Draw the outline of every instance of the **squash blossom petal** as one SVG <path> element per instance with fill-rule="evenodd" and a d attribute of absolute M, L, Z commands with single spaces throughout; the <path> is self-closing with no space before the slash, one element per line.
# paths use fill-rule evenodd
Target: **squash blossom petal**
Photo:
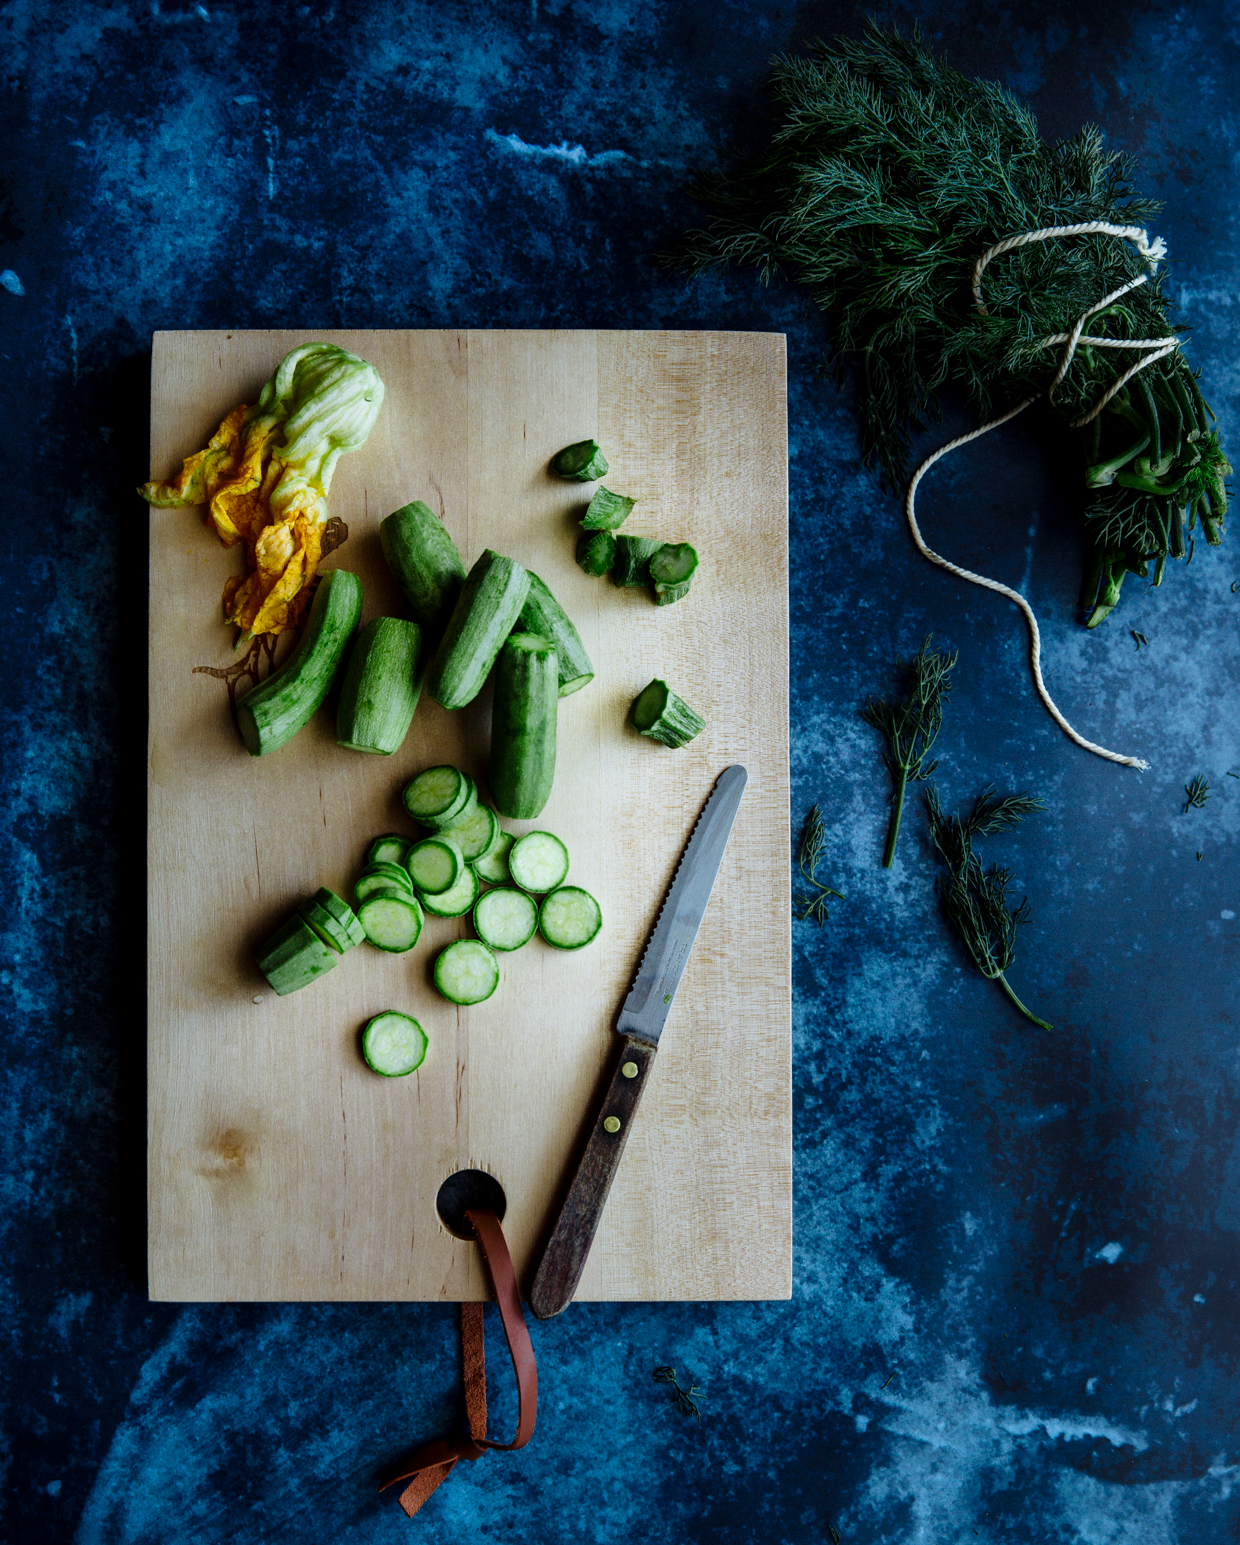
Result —
<path fill-rule="evenodd" d="M 384 397 L 384 383 L 370 363 L 331 344 L 311 342 L 290 351 L 264 386 L 255 406 L 239 405 L 226 416 L 206 447 L 186 459 L 177 477 L 167 482 L 149 482 L 138 491 L 156 508 L 207 505 L 207 516 L 224 545 L 246 547 L 246 573 L 228 579 L 223 592 L 224 619 L 251 634 L 280 634 L 296 625 L 308 599 L 308 587 L 317 570 L 328 515 L 326 497 L 339 456 L 364 444 L 375 422 Z"/>

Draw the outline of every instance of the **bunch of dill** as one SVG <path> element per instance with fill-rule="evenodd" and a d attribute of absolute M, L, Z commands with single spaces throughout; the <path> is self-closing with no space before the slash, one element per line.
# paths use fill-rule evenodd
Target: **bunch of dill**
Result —
<path fill-rule="evenodd" d="M 714 214 L 709 224 L 688 234 L 671 264 L 692 271 L 755 265 L 767 282 L 782 271 L 804 285 L 829 318 L 835 373 L 855 373 L 863 452 L 897 484 L 906 475 L 911 433 L 939 411 L 939 393 L 951 382 L 984 418 L 1047 389 L 1062 351 L 1044 340 L 1069 331 L 1088 309 L 1144 270 L 1132 244 L 1101 233 L 1029 244 L 993 260 L 985 275 L 985 312 L 976 308 L 971 287 L 972 265 L 996 242 L 1024 232 L 1091 221 L 1140 226 L 1160 206 L 1131 192 L 1129 160 L 1104 150 L 1100 132 L 1091 126 L 1054 148 L 1041 141 L 1034 116 L 998 84 L 968 79 L 932 56 L 916 32 L 910 41 L 871 24 L 862 40 L 819 44 L 811 57 L 777 58 L 770 86 L 783 119 L 766 153 L 729 174 L 700 177 L 692 191 Z M 1070 428 L 1139 357 L 1127 349 L 1082 345 L 1054 400 L 1054 412 L 1083 469 L 1087 553 L 1081 600 L 1090 627 L 1112 610 L 1128 571 L 1161 582 L 1167 557 L 1183 558 L 1197 517 L 1210 544 L 1220 542 L 1228 465 L 1193 372 L 1179 348 L 1132 377 L 1088 427 Z M 1089 319 L 1088 334 L 1120 340 L 1172 338 L 1168 300 L 1157 276 Z"/>

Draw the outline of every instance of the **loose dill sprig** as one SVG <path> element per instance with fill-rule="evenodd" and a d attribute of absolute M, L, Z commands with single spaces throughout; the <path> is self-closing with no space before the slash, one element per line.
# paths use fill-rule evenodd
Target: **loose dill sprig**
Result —
<path fill-rule="evenodd" d="M 1134 629 L 1129 632 L 1134 639 L 1137 651 L 1138 653 L 1143 645 L 1148 647 L 1148 641 L 1145 635 L 1137 630 Z"/>
<path fill-rule="evenodd" d="M 793 914 L 798 920 L 814 920 L 820 928 L 829 919 L 827 897 L 846 899 L 843 894 L 816 879 L 816 869 L 825 848 L 826 834 L 819 807 L 816 803 L 812 808 L 806 822 L 801 841 L 798 860 L 798 867 L 803 878 L 814 890 L 797 894 L 794 899 L 797 909 Z"/>
<path fill-rule="evenodd" d="M 908 669 L 908 693 L 902 702 L 870 698 L 861 716 L 887 737 L 888 749 L 884 756 L 895 783 L 891 801 L 892 806 L 882 864 L 891 868 L 898 836 L 907 784 L 930 777 L 939 763 L 925 761 L 941 727 L 943 708 L 951 689 L 950 674 L 958 659 L 957 651 L 941 654 L 930 648 L 932 635 L 927 634 Z"/>
<path fill-rule="evenodd" d="M 993 787 L 988 785 L 976 799 L 969 816 L 945 815 L 933 784 L 927 792 L 931 837 L 947 867 L 936 879 L 936 889 L 949 918 L 983 977 L 997 981 L 1016 1008 L 1028 1019 L 1046 1031 L 1054 1028 L 1027 1009 L 1010 986 L 1005 974 L 1014 961 L 1016 928 L 1029 920 L 1030 908 L 1026 897 L 1014 911 L 1007 907 L 1006 894 L 1011 882 L 1011 871 L 994 865 L 986 871 L 972 850 L 973 839 L 1016 827 L 1027 815 L 1046 808 L 1027 794 L 997 796 Z"/>
<path fill-rule="evenodd" d="M 1187 799 L 1182 812 L 1186 814 L 1190 808 L 1203 808 L 1210 795 L 1210 786 L 1207 779 L 1199 773 L 1184 787 Z"/>
<path fill-rule="evenodd" d="M 674 1392 L 671 1403 L 680 1415 L 693 1415 L 700 1424 L 701 1417 L 697 1399 L 702 1393 L 701 1389 L 691 1384 L 687 1390 L 681 1387 L 677 1381 L 676 1369 L 669 1366 L 660 1366 L 654 1370 L 652 1377 L 656 1383 L 673 1385 Z"/>

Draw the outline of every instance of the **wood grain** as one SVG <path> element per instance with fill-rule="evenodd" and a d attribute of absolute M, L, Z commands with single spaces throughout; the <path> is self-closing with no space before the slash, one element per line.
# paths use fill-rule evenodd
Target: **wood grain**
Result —
<path fill-rule="evenodd" d="M 748 791 L 577 1295 L 578 1299 L 771 1299 L 790 1295 L 791 1217 L 786 425 L 783 339 L 779 335 L 603 332 L 268 332 L 156 334 L 152 370 L 152 476 L 168 477 L 237 401 L 250 401 L 286 350 L 316 335 L 365 355 L 381 372 L 388 396 L 370 441 L 339 464 L 329 501 L 350 539 L 325 561 L 361 575 L 368 617 L 403 612 L 378 546 L 378 521 L 415 497 L 441 512 L 468 565 L 489 546 L 539 572 L 575 621 L 598 672 L 593 685 L 561 702 L 557 786 L 537 823 L 567 841 L 574 880 L 599 897 L 605 930 L 585 952 L 564 954 L 537 941 L 503 962 L 501 988 L 487 1004 L 457 1011 L 434 993 L 428 971 L 436 951 L 469 927 L 429 916 L 419 947 L 403 958 L 360 946 L 312 988 L 277 999 L 252 965 L 252 948 L 322 883 L 348 896 L 370 839 L 385 830 L 410 831 L 398 790 L 420 767 L 447 760 L 485 778 L 490 697 L 450 715 L 424 699 L 403 750 L 383 760 L 340 750 L 327 712 L 272 758 L 249 759 L 232 724 L 223 684 L 193 668 L 231 663 L 231 635 L 218 619 L 220 590 L 239 564 L 192 511 L 151 511 L 148 982 L 149 1287 L 154 1300 L 463 1300 L 488 1296 L 475 1249 L 441 1227 L 433 1203 L 441 1181 L 464 1167 L 489 1171 L 506 1191 L 505 1233 L 523 1283 L 547 1230 L 617 1046 L 611 1026 L 693 820 L 722 767 L 740 761 L 751 773 Z M 581 573 L 573 562 L 575 520 L 590 488 L 550 478 L 546 464 L 560 446 L 594 434 L 612 461 L 607 486 L 642 498 L 625 529 L 694 542 L 702 561 L 689 599 L 669 608 Z M 367 1017 L 388 1007 L 415 1014 L 431 1038 L 427 1063 L 409 1079 L 380 1080 L 361 1063 L 357 1036 Z M 707 731 L 677 753 L 638 737 L 624 722 L 632 697 L 658 674 L 707 718 Z"/>

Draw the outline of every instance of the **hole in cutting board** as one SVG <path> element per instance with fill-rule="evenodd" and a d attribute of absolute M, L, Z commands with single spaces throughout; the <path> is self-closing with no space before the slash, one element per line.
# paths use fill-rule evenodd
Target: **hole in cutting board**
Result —
<path fill-rule="evenodd" d="M 501 1222 L 506 1212 L 506 1197 L 502 1187 L 495 1177 L 484 1171 L 476 1169 L 468 1169 L 457 1172 L 446 1179 L 439 1189 L 436 1199 L 436 1209 L 442 1223 L 449 1233 L 460 1239 L 474 1239 L 474 1232 L 464 1216 L 465 1211 L 472 1208 L 491 1210 Z"/>

